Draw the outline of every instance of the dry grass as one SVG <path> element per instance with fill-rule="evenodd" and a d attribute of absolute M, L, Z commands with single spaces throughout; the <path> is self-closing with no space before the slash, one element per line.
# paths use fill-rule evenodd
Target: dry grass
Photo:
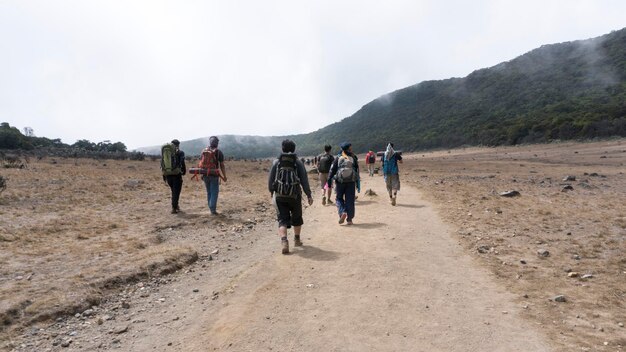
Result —
<path fill-rule="evenodd" d="M 186 212 L 176 215 L 169 214 L 169 189 L 161 179 L 157 161 L 104 161 L 64 159 L 53 161 L 44 159 L 30 164 L 27 169 L 3 169 L 3 176 L 10 180 L 9 187 L 0 198 L 0 315 L 2 332 L 7 333 L 26 324 L 80 311 L 96 303 L 121 284 L 147 277 L 169 273 L 197 259 L 193 244 L 183 242 L 169 243 L 163 229 L 199 226 L 211 220 L 206 209 L 206 196 L 203 184 L 185 177 L 181 206 Z M 220 199 L 237 198 L 235 202 L 221 202 L 222 211 L 231 216 L 219 220 L 219 228 L 227 228 L 243 219 L 254 218 L 259 201 L 258 194 L 264 191 L 265 182 L 261 177 L 245 184 L 223 184 Z M 228 163 L 232 176 L 264 171 L 267 163 Z"/>
<path fill-rule="evenodd" d="M 517 293 L 528 317 L 541 323 L 553 338 L 567 350 L 604 347 L 604 341 L 615 347 L 626 339 L 626 331 L 616 323 L 626 321 L 625 299 L 626 289 L 626 264 L 623 258 L 626 251 L 624 216 L 626 212 L 626 142 L 620 141 L 578 144 L 574 143 L 518 147 L 458 150 L 415 155 L 405 158 L 403 180 L 416 185 L 437 205 L 445 219 L 456 226 L 460 243 L 493 272 L 510 291 Z M 522 195 L 514 198 L 502 198 L 499 193 L 507 190 L 518 190 Z M 562 305 L 548 300 L 558 294 L 565 294 L 569 301 Z M 566 271 L 595 275 L 592 279 L 571 278 Z M 475 249 L 483 244 L 493 248 L 490 253 L 480 254 Z M 548 249 L 550 257 L 541 258 L 536 254 L 538 249 Z M 561 190 L 567 183 L 574 187 L 570 192 Z M 576 176 L 576 181 L 562 181 L 568 175 Z"/>

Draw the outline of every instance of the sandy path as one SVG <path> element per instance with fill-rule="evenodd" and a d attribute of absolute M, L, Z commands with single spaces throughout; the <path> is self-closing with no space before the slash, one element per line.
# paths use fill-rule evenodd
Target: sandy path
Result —
<path fill-rule="evenodd" d="M 268 238 L 265 254 L 256 254 L 254 261 L 237 273 L 231 273 L 229 296 L 220 297 L 220 302 L 200 309 L 199 302 L 178 309 L 186 311 L 186 323 L 174 326 L 163 336 L 164 331 L 154 334 L 149 333 L 133 343 L 133 350 L 154 350 L 155 344 L 167 350 L 164 343 L 169 340 L 173 349 L 184 351 L 219 350 L 247 351 L 550 351 L 548 345 L 536 327 L 517 316 L 521 305 L 495 284 L 487 272 L 479 268 L 457 243 L 429 204 L 423 201 L 415 188 L 403 187 L 397 207 L 389 206 L 381 177 L 367 178 L 363 181 L 363 189 L 372 188 L 380 196 L 368 197 L 361 194 L 354 226 L 338 226 L 335 206 L 322 207 L 316 195 L 316 204 L 305 212 L 304 247 L 292 249 L 292 255 L 279 255 L 279 242 L 277 238 Z"/>

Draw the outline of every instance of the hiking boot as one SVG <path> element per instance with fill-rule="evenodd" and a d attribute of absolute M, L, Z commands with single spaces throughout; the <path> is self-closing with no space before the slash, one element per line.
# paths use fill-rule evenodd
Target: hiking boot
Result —
<path fill-rule="evenodd" d="M 323 196 L 322 201 L 322 205 L 325 206 L 326 204 L 326 198 L 327 197 Z"/>
<path fill-rule="evenodd" d="M 339 224 L 343 224 L 347 217 L 347 214 L 346 213 L 342 213 L 340 217 L 338 222 Z"/>
<path fill-rule="evenodd" d="M 350 220 L 348 220 L 347 223 L 347 225 L 353 225 L 353 222 Z"/>
<path fill-rule="evenodd" d="M 289 254 L 289 244 L 288 240 L 282 240 L 282 254 Z"/>
<path fill-rule="evenodd" d="M 294 245 L 295 247 L 299 247 L 303 245 L 303 244 L 299 236 L 295 236 L 294 239 Z"/>
<path fill-rule="evenodd" d="M 172 208 L 171 213 L 171 214 L 175 214 L 179 212 L 178 211 L 176 208 Z"/>
<path fill-rule="evenodd" d="M 394 206 L 396 205 L 396 199 L 394 196 L 391 201 L 391 205 Z"/>

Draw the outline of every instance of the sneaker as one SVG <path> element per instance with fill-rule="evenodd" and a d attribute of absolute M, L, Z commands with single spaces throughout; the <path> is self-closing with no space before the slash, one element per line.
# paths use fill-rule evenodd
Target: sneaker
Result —
<path fill-rule="evenodd" d="M 347 214 L 346 213 L 342 213 L 339 219 L 339 223 L 338 221 L 339 224 L 343 224 L 347 217 Z"/>
<path fill-rule="evenodd" d="M 326 198 L 327 197 L 323 196 L 322 201 L 322 205 L 326 206 L 324 205 L 326 205 Z"/>
<path fill-rule="evenodd" d="M 294 246 L 297 247 L 302 246 L 303 244 L 299 236 L 295 236 L 294 239 Z"/>
<path fill-rule="evenodd" d="M 350 220 L 348 220 L 347 223 L 347 225 L 353 225 L 353 222 Z"/>
<path fill-rule="evenodd" d="M 171 213 L 171 214 L 175 214 L 179 212 L 178 211 L 176 208 L 172 208 Z"/>
<path fill-rule="evenodd" d="M 394 206 L 396 205 L 396 199 L 394 196 L 391 201 L 391 205 Z"/>
<path fill-rule="evenodd" d="M 289 252 L 289 244 L 288 240 L 282 240 L 282 254 L 288 254 Z"/>

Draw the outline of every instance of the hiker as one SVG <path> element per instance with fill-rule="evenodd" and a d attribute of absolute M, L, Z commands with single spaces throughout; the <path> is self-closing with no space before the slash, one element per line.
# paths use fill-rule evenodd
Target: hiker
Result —
<path fill-rule="evenodd" d="M 320 184 L 322 191 L 323 196 L 322 199 L 322 205 L 326 205 L 328 199 L 329 203 L 332 192 L 332 182 L 329 186 L 327 183 L 328 179 L 328 174 L 335 158 L 330 154 L 332 147 L 329 145 L 325 145 L 324 148 L 325 152 L 317 156 L 316 157 L 318 166 L 317 167 Z"/>
<path fill-rule="evenodd" d="M 186 174 L 185 155 L 183 151 L 179 149 L 180 143 L 177 139 L 173 139 L 170 144 L 165 144 L 161 149 L 161 168 L 163 176 L 163 180 L 167 183 L 171 190 L 171 204 L 172 208 L 171 213 L 174 214 L 180 212 L 179 202 L 180 194 L 182 190 L 183 179 L 182 176 Z"/>
<path fill-rule="evenodd" d="M 401 154 L 395 151 L 393 143 L 389 143 L 383 156 L 382 161 L 383 165 L 382 168 L 387 190 L 389 194 L 391 205 L 394 206 L 396 205 L 396 201 L 397 193 L 400 189 L 400 184 L 398 163 L 402 163 L 402 158 Z"/>
<path fill-rule="evenodd" d="M 327 183 L 329 188 L 331 183 L 334 179 L 336 187 L 336 204 L 338 209 L 339 219 L 339 224 L 343 224 L 347 219 L 347 225 L 353 225 L 352 219 L 355 217 L 355 198 L 356 200 L 355 188 L 360 194 L 360 181 L 358 161 L 357 157 L 352 151 L 351 143 L 345 142 L 340 145 L 342 151 L 335 159 L 331 168 Z"/>
<path fill-rule="evenodd" d="M 212 215 L 218 215 L 216 208 L 221 180 L 227 181 L 224 162 L 224 156 L 221 150 L 218 149 L 219 139 L 215 136 L 211 136 L 209 139 L 209 146 L 202 151 L 199 167 L 207 170 L 202 176 L 207 192 L 207 200 L 209 209 Z"/>
<path fill-rule="evenodd" d="M 372 150 L 368 151 L 368 152 L 365 157 L 366 161 L 366 165 L 369 172 L 370 177 L 372 177 L 374 175 L 374 171 L 376 159 L 376 152 L 375 154 Z"/>
<path fill-rule="evenodd" d="M 306 170 L 304 165 L 297 157 L 295 153 L 296 145 L 292 140 L 287 139 L 282 142 L 282 154 L 274 161 L 269 174 L 268 181 L 268 188 L 272 198 L 273 203 L 277 211 L 278 229 L 278 234 L 281 240 L 282 248 L 282 254 L 289 254 L 289 244 L 287 236 L 287 232 L 289 228 L 294 227 L 294 246 L 303 246 L 300 236 L 303 223 L 302 212 L 302 190 L 306 194 L 309 206 L 313 203 Z"/>

